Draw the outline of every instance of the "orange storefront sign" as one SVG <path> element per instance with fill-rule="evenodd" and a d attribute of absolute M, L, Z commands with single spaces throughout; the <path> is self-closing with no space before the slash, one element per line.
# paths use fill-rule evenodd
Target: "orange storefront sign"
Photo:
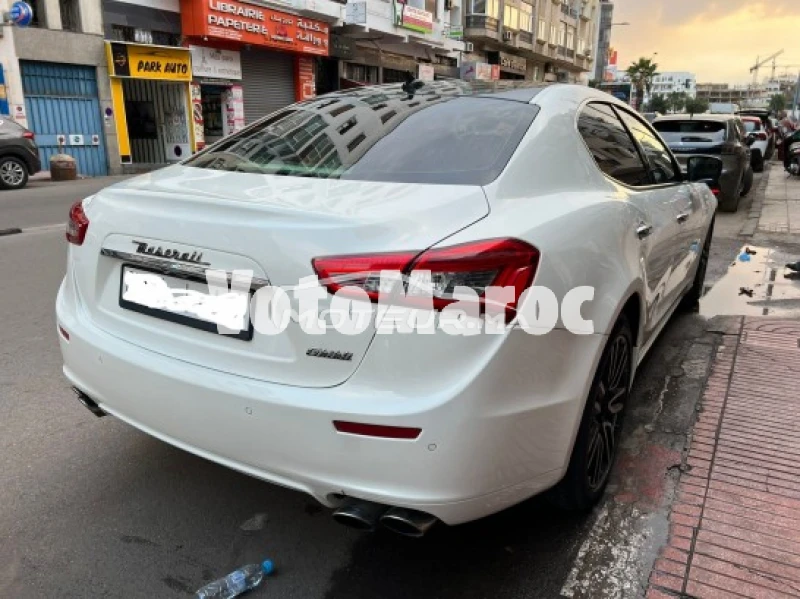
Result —
<path fill-rule="evenodd" d="M 285 13 L 260 6 L 231 0 L 181 0 L 182 27 L 184 36 L 204 37 L 316 55 L 328 56 L 329 26 L 323 22 Z"/>

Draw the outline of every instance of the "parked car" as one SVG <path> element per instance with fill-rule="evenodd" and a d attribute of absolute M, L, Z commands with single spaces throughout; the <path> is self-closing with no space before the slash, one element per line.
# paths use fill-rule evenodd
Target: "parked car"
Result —
<path fill-rule="evenodd" d="M 665 116 L 654 121 L 653 125 L 675 154 L 684 171 L 689 157 L 696 155 L 708 155 L 720 157 L 724 165 L 718 192 L 719 210 L 727 212 L 736 212 L 740 198 L 750 192 L 753 182 L 753 171 L 749 143 L 745 128 L 740 118 L 732 114 L 708 114 L 690 115 L 686 114 Z"/>
<path fill-rule="evenodd" d="M 774 139 L 774 135 L 769 134 L 765 128 L 762 122 L 758 117 L 750 116 L 742 116 L 741 118 L 748 136 L 752 137 L 752 143 L 750 147 L 751 153 L 751 164 L 755 172 L 763 172 L 768 155 L 771 158 L 772 150 L 770 143 Z"/>
<path fill-rule="evenodd" d="M 23 188 L 27 184 L 29 176 L 41 171 L 41 163 L 34 133 L 8 118 L 0 118 L 0 189 L 10 190 Z"/>
<path fill-rule="evenodd" d="M 755 117 L 759 119 L 761 123 L 761 131 L 767 135 L 767 147 L 766 151 L 763 155 L 765 161 L 771 160 L 776 150 L 777 145 L 776 128 L 772 123 L 772 112 L 764 109 L 747 109 L 741 110 L 736 114 L 742 119 Z"/>
<path fill-rule="evenodd" d="M 438 81 L 335 92 L 275 112 L 179 164 L 107 188 L 72 206 L 67 227 L 69 263 L 55 303 L 64 373 L 83 403 L 97 415 L 110 414 L 166 442 L 251 475 L 310 494 L 333 509 L 336 520 L 370 531 L 380 524 L 402 534 L 420 536 L 438 520 L 453 525 L 489 515 L 546 490 L 564 508 L 586 509 L 601 497 L 611 472 L 631 383 L 637 367 L 676 308 L 694 308 L 702 292 L 717 201 L 709 188 L 723 169 L 717 157 L 694 157 L 687 162 L 688 178 L 653 128 L 629 107 L 605 93 L 582 86 Z M 436 316 L 459 299 L 474 309 L 471 325 L 488 324 L 478 313 L 493 310 L 501 318 L 499 334 L 449 335 L 438 326 L 431 334 L 378 334 L 374 318 L 349 335 L 321 320 L 322 335 L 309 335 L 294 316 L 267 334 L 246 327 L 220 332 L 206 309 L 192 312 L 169 301 L 169 292 L 153 305 L 140 295 L 142 274 L 160 290 L 194 291 L 194 305 L 210 305 L 205 269 L 253 271 L 236 293 L 279 298 L 276 286 L 292 287 L 315 276 L 321 280 L 320 319 L 343 297 L 354 311 L 369 313 L 387 297 L 419 306 L 403 285 L 379 280 L 381 270 L 399 271 L 412 281 L 419 273 L 433 297 L 421 313 Z M 582 303 L 581 316 L 589 323 L 568 330 L 564 321 L 525 323 L 523 293 L 532 287 L 549 289 L 559 301 L 575 287 L 592 287 L 595 300 Z M 501 285 L 512 291 L 499 306 L 487 301 L 486 288 Z"/>

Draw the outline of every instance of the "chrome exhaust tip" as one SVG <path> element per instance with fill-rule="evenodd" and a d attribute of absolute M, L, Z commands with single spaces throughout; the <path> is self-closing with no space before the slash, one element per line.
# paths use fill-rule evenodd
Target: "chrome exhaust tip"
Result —
<path fill-rule="evenodd" d="M 418 538 L 423 536 L 435 525 L 438 520 L 435 516 L 419 511 L 403 508 L 390 508 L 380 519 L 381 524 L 386 528 L 398 534 L 410 537 Z"/>
<path fill-rule="evenodd" d="M 361 531 L 372 532 L 376 529 L 378 523 L 382 515 L 387 511 L 388 507 L 380 504 L 354 499 L 349 499 L 340 507 L 333 512 L 333 519 L 341 524 Z"/>
<path fill-rule="evenodd" d="M 99 406 L 96 402 L 83 392 L 75 387 L 71 388 L 75 393 L 79 401 L 91 412 L 98 417 L 102 417 L 107 415 Z"/>

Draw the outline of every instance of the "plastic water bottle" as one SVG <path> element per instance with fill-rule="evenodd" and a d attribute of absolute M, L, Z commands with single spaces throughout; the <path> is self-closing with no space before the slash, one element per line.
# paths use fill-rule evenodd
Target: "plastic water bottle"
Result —
<path fill-rule="evenodd" d="M 226 576 L 203 587 L 196 592 L 196 599 L 231 599 L 255 588 L 261 583 L 264 577 L 272 573 L 274 567 L 272 561 L 266 560 L 260 564 L 252 564 L 241 567 Z"/>

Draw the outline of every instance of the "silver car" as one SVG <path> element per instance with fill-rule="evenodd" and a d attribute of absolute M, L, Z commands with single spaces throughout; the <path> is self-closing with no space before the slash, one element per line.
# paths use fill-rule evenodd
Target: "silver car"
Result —
<path fill-rule="evenodd" d="M 676 156 L 684 172 L 688 158 L 693 155 L 709 155 L 721 158 L 724 164 L 723 173 L 719 181 L 719 187 L 712 190 L 718 198 L 720 211 L 733 212 L 737 210 L 740 198 L 750 192 L 753 182 L 753 171 L 751 165 L 750 146 L 751 141 L 740 118 L 730 114 L 702 114 L 694 115 L 683 114 L 658 117 L 652 124 Z"/>

